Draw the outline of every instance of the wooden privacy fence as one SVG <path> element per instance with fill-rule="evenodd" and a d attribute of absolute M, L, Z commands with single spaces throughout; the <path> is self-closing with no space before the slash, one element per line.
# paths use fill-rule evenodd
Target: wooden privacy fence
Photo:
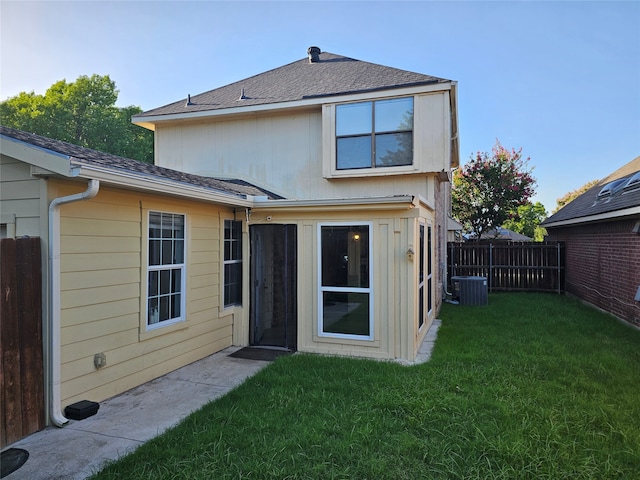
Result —
<path fill-rule="evenodd" d="M 42 282 L 41 253 L 40 238 L 10 238 L 0 240 L 0 412 L 1 416 L 0 431 L 0 447 L 13 443 L 28 435 L 44 428 L 44 393 L 41 288 Z"/>
<path fill-rule="evenodd" d="M 560 293 L 564 291 L 564 242 L 488 242 L 448 242 L 448 279 L 454 276 L 481 276 L 487 278 L 489 291 L 551 291 Z"/>

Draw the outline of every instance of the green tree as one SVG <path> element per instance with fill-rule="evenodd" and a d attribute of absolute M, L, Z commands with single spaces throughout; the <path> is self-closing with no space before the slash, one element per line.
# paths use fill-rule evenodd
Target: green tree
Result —
<path fill-rule="evenodd" d="M 532 238 L 536 241 L 543 241 L 547 231 L 542 227 L 540 227 L 540 223 L 548 216 L 547 212 L 543 204 L 539 202 L 534 203 L 528 202 L 517 207 L 515 212 L 511 212 L 511 217 L 506 220 L 502 226 L 510 230 Z"/>
<path fill-rule="evenodd" d="M 50 86 L 44 95 L 23 92 L 0 103 L 0 120 L 3 125 L 105 152 L 146 162 L 153 163 L 153 132 L 132 124 L 131 116 L 142 111 L 139 107 L 131 106 L 120 108 L 115 106 L 119 93 L 114 82 L 107 76 L 93 75 L 79 77 L 75 82 L 59 81 Z"/>
<path fill-rule="evenodd" d="M 536 181 L 527 167 L 530 158 L 522 159 L 522 150 L 507 149 L 497 140 L 490 154 L 486 152 L 478 152 L 475 157 L 471 157 L 469 162 L 454 172 L 452 195 L 452 208 L 454 217 L 463 224 L 465 230 L 480 238 L 484 232 L 500 226 L 517 211 L 518 206 L 525 205 L 533 194 Z"/>
<path fill-rule="evenodd" d="M 593 180 L 588 182 L 581 187 L 567 193 L 561 197 L 556 200 L 557 203 L 555 208 L 552 213 L 555 213 L 579 196 L 600 182 L 600 180 Z"/>

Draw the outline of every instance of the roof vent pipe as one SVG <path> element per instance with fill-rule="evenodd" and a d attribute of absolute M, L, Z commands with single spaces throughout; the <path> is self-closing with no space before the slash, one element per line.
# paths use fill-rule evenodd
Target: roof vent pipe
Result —
<path fill-rule="evenodd" d="M 321 52 L 320 48 L 319 48 L 315 46 L 310 46 L 307 51 L 310 63 L 315 63 L 320 61 L 320 60 L 319 56 Z"/>
<path fill-rule="evenodd" d="M 186 106 L 190 106 L 194 104 L 191 102 L 191 98 L 190 94 L 188 94 L 187 103 L 186 101 Z"/>

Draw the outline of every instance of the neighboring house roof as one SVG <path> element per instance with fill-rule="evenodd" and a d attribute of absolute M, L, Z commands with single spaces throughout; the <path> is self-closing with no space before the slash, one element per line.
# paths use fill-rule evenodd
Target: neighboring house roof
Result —
<path fill-rule="evenodd" d="M 68 160 L 71 168 L 86 167 L 122 174 L 122 178 L 136 176 L 150 181 L 154 179 L 216 192 L 224 195 L 233 196 L 245 199 L 249 196 L 266 197 L 273 199 L 283 198 L 242 180 L 219 179 L 189 174 L 98 151 L 31 133 L 0 126 L 0 136 L 35 147 L 43 151 L 55 154 Z M 66 176 L 75 176 L 71 174 L 65 174 L 63 170 L 56 172 Z M 44 162 L 40 167 L 46 169 L 48 165 Z"/>
<path fill-rule="evenodd" d="M 391 89 L 451 82 L 450 80 L 371 63 L 326 52 L 317 54 L 315 61 L 310 60 L 311 56 L 237 82 L 154 109 L 133 116 L 134 123 L 144 123 L 144 117 L 151 117 L 226 109 L 238 107 L 262 105 L 316 99 L 331 96 L 371 92 Z"/>
<path fill-rule="evenodd" d="M 640 215 L 640 155 L 634 159 L 602 180 L 591 188 L 570 202 L 557 212 L 540 224 L 545 228 L 604 220 L 631 215 Z"/>
<path fill-rule="evenodd" d="M 502 227 L 497 227 L 496 229 L 492 229 L 482 234 L 480 238 L 483 240 L 494 240 L 517 241 L 532 241 L 532 238 L 510 230 Z M 475 239 L 475 236 L 469 235 L 466 237 L 469 239 Z"/>

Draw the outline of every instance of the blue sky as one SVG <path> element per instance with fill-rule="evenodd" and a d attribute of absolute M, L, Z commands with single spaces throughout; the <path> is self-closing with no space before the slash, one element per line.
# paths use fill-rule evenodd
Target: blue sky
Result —
<path fill-rule="evenodd" d="M 147 110 L 242 79 L 305 57 L 308 46 L 315 45 L 325 51 L 367 61 L 458 81 L 461 160 L 464 164 L 475 151 L 490 151 L 497 138 L 506 147 L 522 148 L 538 181 L 536 200 L 542 202 L 549 212 L 555 207 L 557 198 L 591 180 L 602 178 L 640 154 L 640 1 L 442 1 L 269 2 L 75 1 L 0 1 L 0 101 L 24 91 L 42 94 L 57 80 L 74 81 L 79 75 L 109 75 L 120 91 L 118 106 L 135 105 Z"/>

